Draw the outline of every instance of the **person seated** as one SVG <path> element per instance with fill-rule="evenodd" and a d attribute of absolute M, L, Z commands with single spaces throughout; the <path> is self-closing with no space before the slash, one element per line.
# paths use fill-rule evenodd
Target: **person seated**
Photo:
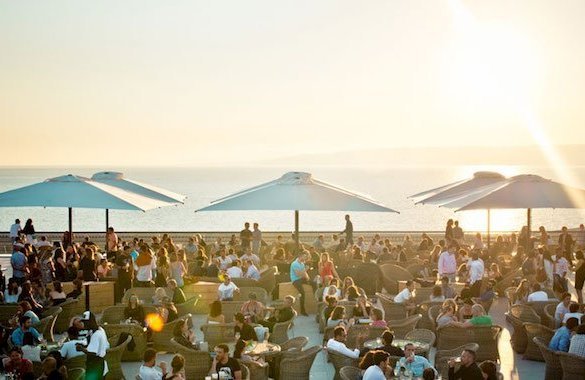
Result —
<path fill-rule="evenodd" d="M 178 318 L 178 312 L 175 306 L 170 297 L 166 296 L 162 299 L 162 306 L 158 308 L 159 313 L 161 316 L 165 324 L 170 323 L 174 321 Z"/>
<path fill-rule="evenodd" d="M 360 295 L 357 299 L 356 305 L 353 309 L 353 316 L 356 318 L 369 318 L 372 308 L 372 307 L 369 303 L 366 296 L 364 295 Z"/>
<path fill-rule="evenodd" d="M 440 313 L 437 317 L 435 322 L 436 322 L 438 328 L 448 325 L 458 320 L 455 314 L 455 306 L 450 303 L 444 303 Z"/>
<path fill-rule="evenodd" d="M 31 332 L 26 332 L 23 337 L 23 347 L 22 345 L 23 358 L 31 361 L 32 362 L 41 362 L 40 354 L 41 352 L 41 347 L 35 344 L 35 340 Z"/>
<path fill-rule="evenodd" d="M 351 286 L 349 286 L 346 291 L 346 299 L 349 301 L 357 301 L 360 295 L 357 286 L 353 285 Z"/>
<path fill-rule="evenodd" d="M 449 380 L 464 379 L 482 379 L 483 375 L 481 370 L 476 362 L 476 352 L 472 350 L 466 349 L 460 354 L 461 364 L 459 368 L 456 372 L 455 367 L 456 362 L 455 359 L 450 359 L 448 363 L 449 367 L 448 378 Z"/>
<path fill-rule="evenodd" d="M 258 281 L 260 280 L 261 276 L 261 274 L 257 267 L 254 260 L 249 259 L 247 260 L 243 260 L 243 267 L 244 277 Z"/>
<path fill-rule="evenodd" d="M 239 293 L 240 289 L 232 282 L 229 275 L 224 275 L 224 281 L 219 285 L 218 290 L 218 297 L 219 301 L 233 301 L 234 293 Z"/>
<path fill-rule="evenodd" d="M 459 307 L 458 314 L 458 320 L 461 321 L 467 320 L 472 318 L 473 317 L 473 313 L 472 306 L 475 304 L 471 298 L 468 298 L 464 299 L 463 304 Z"/>
<path fill-rule="evenodd" d="M 60 350 L 60 355 L 61 353 L 62 358 L 67 359 L 83 355 L 84 353 L 76 349 L 76 344 L 84 344 L 86 343 L 85 339 L 79 339 L 79 332 L 78 328 L 74 326 L 71 326 L 67 329 L 68 341 L 63 344 Z"/>
<path fill-rule="evenodd" d="M 387 327 L 387 323 L 384 319 L 382 310 L 381 310 L 377 308 L 372 308 L 371 310 L 370 317 L 371 321 L 372 319 L 371 326 L 376 327 Z"/>
<path fill-rule="evenodd" d="M 64 291 L 63 290 L 62 285 L 60 281 L 54 281 L 53 284 L 53 288 L 49 293 L 49 297 L 51 301 L 53 306 L 57 306 L 65 301 L 67 297 Z"/>
<path fill-rule="evenodd" d="M 345 308 L 342 306 L 336 306 L 333 310 L 330 316 L 327 318 L 326 327 L 335 327 L 340 325 L 343 326 L 349 326 L 350 322 L 345 318 Z"/>
<path fill-rule="evenodd" d="M 207 317 L 207 322 L 205 323 L 212 324 L 221 324 L 225 323 L 225 317 L 222 312 L 222 305 L 221 301 L 215 301 L 210 304 L 210 309 L 209 313 Z"/>
<path fill-rule="evenodd" d="M 63 373 L 59 371 L 57 361 L 54 357 L 48 356 L 42 362 L 42 375 L 37 379 L 42 380 L 65 380 L 66 378 Z"/>
<path fill-rule="evenodd" d="M 336 306 L 337 306 L 338 300 L 335 296 L 327 296 L 325 299 L 326 305 L 323 310 L 322 314 L 324 318 L 325 322 L 327 320 L 333 311 Z"/>
<path fill-rule="evenodd" d="M 404 356 L 398 361 L 397 366 L 406 370 L 410 371 L 414 377 L 422 377 L 424 370 L 428 368 L 433 368 L 430 362 L 425 358 L 423 356 L 415 355 L 415 347 L 413 343 L 406 343 L 404 351 Z"/>
<path fill-rule="evenodd" d="M 171 373 L 167 373 L 163 380 L 186 380 L 185 371 L 184 372 L 185 362 L 185 358 L 180 354 L 176 354 L 171 361 Z"/>
<path fill-rule="evenodd" d="M 489 270 L 488 275 L 489 280 L 492 280 L 497 283 L 498 282 L 502 280 L 503 276 L 497 263 L 492 263 Z"/>
<path fill-rule="evenodd" d="M 27 316 L 22 316 L 19 321 L 19 327 L 14 330 L 11 336 L 12 343 L 16 346 L 21 347 L 23 344 L 24 334 L 29 331 L 32 334 L 35 341 L 41 341 L 42 337 L 38 331 L 33 327 L 32 328 L 31 318 Z"/>
<path fill-rule="evenodd" d="M 249 293 L 249 300 L 245 302 L 242 306 L 240 311 L 250 322 L 255 323 L 258 321 L 263 319 L 265 310 L 265 306 L 261 302 L 257 300 L 257 295 L 253 292 Z"/>
<path fill-rule="evenodd" d="M 404 352 L 401 348 L 392 345 L 394 339 L 394 335 L 391 331 L 387 330 L 382 333 L 381 338 L 383 346 L 380 349 L 388 353 L 392 356 L 404 356 Z"/>
<path fill-rule="evenodd" d="M 464 263 L 460 265 L 457 270 L 457 275 L 460 283 L 461 282 L 467 283 L 469 280 L 469 272 L 468 268 L 467 263 Z"/>
<path fill-rule="evenodd" d="M 210 261 L 209 267 L 208 265 L 206 269 L 206 276 L 208 277 L 217 278 L 220 272 L 220 263 L 219 259 L 215 258 Z"/>
<path fill-rule="evenodd" d="M 132 322 L 136 322 L 144 326 L 145 324 L 145 311 L 143 306 L 139 302 L 137 295 L 133 295 L 129 298 L 127 307 L 125 307 L 124 312 L 124 318 Z"/>
<path fill-rule="evenodd" d="M 2 362 L 5 373 L 10 373 L 16 375 L 15 379 L 30 380 L 34 379 L 33 366 L 31 361 L 23 358 L 23 353 L 20 347 L 14 346 L 9 351 L 9 357 L 2 359 Z"/>
<path fill-rule="evenodd" d="M 13 277 L 9 279 L 9 280 L 5 290 L 4 291 L 4 303 L 9 304 L 14 304 L 18 303 L 19 297 L 22 291 L 22 289 L 19 285 L 17 281 Z"/>
<path fill-rule="evenodd" d="M 226 270 L 226 274 L 231 278 L 242 278 L 244 275 L 243 271 L 241 267 L 241 261 L 238 259 L 231 263 L 231 266 Z"/>
<path fill-rule="evenodd" d="M 347 334 L 346 330 L 344 326 L 336 326 L 333 332 L 333 338 L 329 339 L 326 344 L 326 348 L 330 351 L 334 351 L 347 357 L 357 359 L 360 355 L 360 350 L 357 348 L 352 350 L 347 347 L 345 343 L 347 338 Z"/>
<path fill-rule="evenodd" d="M 19 303 L 19 309 L 20 315 L 25 316 L 27 316 L 31 318 L 31 324 L 32 326 L 36 326 L 40 323 L 40 319 L 37 315 L 32 309 L 31 304 L 27 301 L 23 301 Z"/>
<path fill-rule="evenodd" d="M 365 369 L 365 372 L 363 373 L 362 380 L 384 380 L 392 376 L 392 369 L 389 363 L 389 355 L 387 352 L 380 350 L 376 350 L 374 351 L 370 351 L 362 360 L 359 365 L 359 369 Z M 370 358 L 369 361 L 366 356 Z M 369 362 L 367 364 L 364 362 Z"/>
<path fill-rule="evenodd" d="M 458 295 L 457 294 L 451 285 L 449 285 L 449 277 L 445 276 L 444 275 L 441 279 L 441 283 L 442 293 L 446 299 L 454 298 Z"/>
<path fill-rule="evenodd" d="M 572 354 L 580 356 L 585 358 L 585 324 L 580 324 L 574 329 L 575 333 L 571 339 L 569 350 L 568 352 Z"/>
<path fill-rule="evenodd" d="M 569 307 L 571 303 L 571 294 L 567 292 L 566 292 L 562 294 L 561 298 L 561 302 L 556 306 L 554 318 L 556 327 L 559 327 L 563 322 L 565 314 L 569 313 Z"/>
<path fill-rule="evenodd" d="M 271 333 L 275 324 L 285 322 L 293 319 L 296 314 L 295 310 L 293 308 L 295 301 L 295 297 L 288 295 L 284 299 L 283 305 L 280 309 L 276 309 L 273 316 L 270 317 L 261 321 L 260 320 L 260 324 L 268 328 Z"/>
<path fill-rule="evenodd" d="M 323 299 L 327 299 L 325 298 L 329 296 L 333 296 L 340 300 L 342 294 L 341 290 L 339 287 L 339 281 L 335 278 L 327 278 L 324 283 L 329 284 L 323 288 Z"/>
<path fill-rule="evenodd" d="M 239 360 L 244 363 L 255 363 L 260 366 L 265 367 L 268 365 L 261 357 L 254 357 L 249 355 L 245 353 L 246 342 L 242 339 L 239 339 L 236 343 L 234 351 L 233 358 Z"/>
<path fill-rule="evenodd" d="M 416 307 L 414 296 L 415 283 L 411 280 L 408 280 L 404 289 L 394 297 L 394 303 L 404 304 L 407 312 L 409 315 Z"/>
<path fill-rule="evenodd" d="M 240 380 L 242 379 L 242 374 L 241 367 L 239 363 L 235 358 L 229 357 L 229 347 L 224 344 L 219 344 L 214 348 L 215 356 L 212 363 L 209 373 L 211 375 L 217 374 L 219 378 L 223 378 L 227 379 Z"/>
<path fill-rule="evenodd" d="M 189 323 L 185 320 L 179 320 L 177 324 L 174 327 L 173 332 L 173 336 L 176 342 L 188 348 L 197 350 L 199 349 L 198 345 L 195 341 L 195 333 L 189 325 Z"/>
<path fill-rule="evenodd" d="M 174 279 L 169 279 L 167 282 L 167 292 L 168 294 L 172 294 L 172 302 L 176 304 L 181 304 L 186 302 L 187 300 L 185 295 L 183 291 L 180 287 L 178 287 L 177 281 Z"/>
<path fill-rule="evenodd" d="M 479 365 L 479 369 L 480 368 L 482 373 L 483 379 L 488 380 L 499 380 L 497 367 L 496 363 L 490 360 L 486 360 Z"/>
<path fill-rule="evenodd" d="M 576 318 L 569 318 L 564 326 L 562 326 L 558 329 L 556 331 L 549 343 L 549 347 L 551 350 L 558 351 L 568 352 L 570 345 L 572 331 L 578 326 L 579 322 Z"/>
<path fill-rule="evenodd" d="M 493 324 L 491 316 L 486 314 L 485 310 L 481 304 L 475 304 L 471 306 L 472 313 L 472 317 L 464 322 L 452 322 L 451 325 L 467 328 L 475 326 L 490 326 Z"/>
<path fill-rule="evenodd" d="M 155 293 L 152 297 L 152 305 L 157 306 L 162 306 L 163 299 L 168 296 L 167 295 L 166 291 L 163 287 L 159 287 L 155 289 Z"/>
<path fill-rule="evenodd" d="M 235 327 L 234 329 L 235 333 L 239 335 L 242 340 L 249 341 L 259 341 L 255 329 L 251 325 L 247 323 L 246 319 L 242 313 L 236 313 L 234 316 Z"/>
<path fill-rule="evenodd" d="M 485 291 L 481 294 L 479 298 L 475 299 L 479 302 L 486 303 L 494 300 L 496 296 L 496 294 L 494 290 L 495 284 L 496 284 L 494 280 L 490 280 L 486 282 L 486 287 Z"/>
<path fill-rule="evenodd" d="M 139 375 L 141 380 L 162 380 L 166 378 L 167 372 L 166 363 L 163 361 L 156 365 L 156 359 L 157 351 L 149 347 L 144 353 L 143 359 L 144 363 L 139 369 Z"/>
<path fill-rule="evenodd" d="M 581 319 L 581 318 L 584 314 L 580 312 L 579 313 L 580 305 L 576 303 L 571 303 L 569 306 L 569 313 L 566 313 L 563 317 L 562 323 L 565 324 L 568 319 L 571 318 L 575 318 L 579 320 Z"/>
<path fill-rule="evenodd" d="M 445 296 L 443 294 L 442 287 L 439 285 L 435 285 L 429 298 L 430 301 L 433 302 L 442 302 L 445 300 Z"/>
<path fill-rule="evenodd" d="M 528 295 L 527 302 L 548 301 L 548 294 L 544 291 L 541 290 L 541 287 L 539 283 L 536 283 L 532 285 L 532 291 L 533 292 Z"/>
<path fill-rule="evenodd" d="M 106 277 L 110 274 L 111 269 L 110 264 L 109 264 L 107 259 L 101 259 L 99 264 L 97 268 L 97 274 L 99 279 L 102 279 Z"/>
<path fill-rule="evenodd" d="M 66 298 L 73 298 L 77 299 L 78 298 L 82 295 L 83 291 L 83 283 L 80 279 L 77 279 L 73 280 L 74 289 L 66 295 Z"/>

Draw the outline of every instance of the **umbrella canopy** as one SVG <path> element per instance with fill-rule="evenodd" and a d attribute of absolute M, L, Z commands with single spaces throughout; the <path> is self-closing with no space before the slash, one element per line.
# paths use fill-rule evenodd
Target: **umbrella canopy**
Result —
<path fill-rule="evenodd" d="M 163 189 L 126 178 L 123 173 L 106 171 L 95 173 L 91 178 L 91 180 L 97 182 L 125 190 L 129 192 L 141 195 L 150 198 L 169 203 L 184 203 L 186 196 Z"/>
<path fill-rule="evenodd" d="M 96 182 L 84 177 L 69 174 L 64 176 L 48 179 L 42 182 L 5 192 L 0 194 L 0 207 L 69 207 L 69 227 L 71 232 L 71 208 L 89 208 L 131 210 L 139 210 L 144 211 L 169 205 L 169 203 L 147 197 L 101 183 Z"/>
<path fill-rule="evenodd" d="M 298 210 L 327 211 L 352 211 L 375 212 L 397 212 L 367 197 L 313 178 L 310 173 L 300 172 L 288 172 L 278 179 L 231 195 L 217 200 L 210 205 L 197 211 L 257 210 L 295 210 L 295 234 L 298 243 Z"/>

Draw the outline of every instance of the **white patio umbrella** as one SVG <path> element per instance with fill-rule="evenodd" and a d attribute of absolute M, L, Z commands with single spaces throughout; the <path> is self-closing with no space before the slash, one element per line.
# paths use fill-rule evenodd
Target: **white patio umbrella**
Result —
<path fill-rule="evenodd" d="M 585 190 L 572 187 L 535 175 L 519 175 L 510 178 L 498 186 L 493 187 L 487 186 L 473 193 L 450 202 L 444 205 L 445 207 L 458 208 L 458 211 L 484 209 L 527 209 L 527 221 L 528 233 L 531 233 L 531 210 L 535 208 L 585 208 Z"/>
<path fill-rule="evenodd" d="M 42 182 L 5 192 L 0 194 L 0 207 L 67 207 L 69 211 L 69 231 L 72 232 L 72 208 L 87 208 L 133 210 L 139 210 L 144 211 L 169 205 L 169 203 L 134 193 L 101 183 L 96 182 L 84 177 L 69 174 L 49 179 Z"/>
<path fill-rule="evenodd" d="M 186 196 L 167 190 L 126 178 L 123 173 L 117 172 L 104 171 L 96 173 L 91 177 L 91 180 L 97 182 L 121 189 L 126 191 L 171 204 L 184 203 Z M 109 208 L 106 208 L 106 231 L 109 226 Z"/>
<path fill-rule="evenodd" d="M 299 233 L 299 211 L 350 211 L 373 212 L 398 212 L 386 207 L 380 203 L 367 197 L 313 178 L 310 173 L 300 172 L 289 172 L 276 180 L 247 189 L 217 200 L 210 205 L 196 211 L 259 210 L 290 210 L 295 212 L 295 236 L 298 245 Z"/>
<path fill-rule="evenodd" d="M 410 198 L 419 199 L 415 204 L 430 204 L 447 207 L 450 202 L 455 200 L 493 187 L 498 186 L 507 178 L 500 173 L 483 171 L 474 173 L 473 177 L 469 179 L 463 180 L 430 190 L 408 197 Z M 490 247 L 491 239 L 491 215 L 489 207 L 487 210 L 487 238 L 488 248 Z"/>

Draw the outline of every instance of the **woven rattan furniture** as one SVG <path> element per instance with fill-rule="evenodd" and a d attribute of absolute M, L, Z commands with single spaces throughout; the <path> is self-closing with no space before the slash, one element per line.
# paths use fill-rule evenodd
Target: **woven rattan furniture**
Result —
<path fill-rule="evenodd" d="M 360 368 L 352 366 L 345 366 L 340 369 L 340 378 L 343 380 L 361 380 L 362 378 L 362 372 Z"/>
<path fill-rule="evenodd" d="M 561 302 L 557 299 L 550 299 L 547 301 L 528 302 L 526 305 L 532 308 L 541 319 L 541 324 L 546 326 L 550 326 L 554 324 L 554 318 L 553 316 L 552 321 L 544 311 L 547 305 L 554 305 L 555 307 Z"/>
<path fill-rule="evenodd" d="M 283 343 L 289 340 L 288 334 L 288 330 L 289 330 L 294 320 L 290 320 L 285 322 L 275 323 L 273 327 L 272 332 L 269 336 L 269 342 L 278 344 Z"/>
<path fill-rule="evenodd" d="M 225 321 L 226 323 L 230 323 L 234 322 L 234 316 L 235 314 L 240 312 L 242 307 L 246 301 L 221 301 L 222 309 L 222 314 L 224 315 Z"/>
<path fill-rule="evenodd" d="M 422 319 L 422 315 L 418 314 L 404 319 L 398 320 L 393 320 L 387 321 L 388 329 L 394 332 L 394 336 L 399 339 L 403 339 L 406 334 L 416 328 L 418 323 Z"/>
<path fill-rule="evenodd" d="M 110 348 L 106 352 L 105 360 L 106 360 L 108 367 L 108 372 L 106 375 L 106 380 L 114 380 L 125 379 L 122 369 L 121 364 L 122 356 L 127 346 L 132 339 L 132 337 L 128 336 L 125 341 L 118 345 L 114 346 L 117 342 L 119 336 L 113 336 L 110 340 Z"/>
<path fill-rule="evenodd" d="M 404 304 L 396 303 L 393 300 L 390 296 L 384 295 L 378 292 L 376 295 L 384 311 L 384 318 L 386 321 L 393 320 L 397 320 L 401 319 L 406 318 L 407 312 Z"/>
<path fill-rule="evenodd" d="M 528 338 L 523 323 L 527 322 L 541 324 L 541 319 L 532 308 L 525 305 L 513 305 L 508 313 L 506 313 L 507 319 L 513 326 L 514 330 L 511 336 L 511 344 L 513 349 L 518 353 L 524 353 L 528 344 Z"/>
<path fill-rule="evenodd" d="M 249 380 L 269 380 L 269 364 L 267 363 L 260 364 L 260 363 L 253 361 L 244 361 L 238 360 L 241 366 L 246 366 L 249 372 Z M 189 378 L 191 377 L 186 377 Z M 192 377 L 195 378 L 197 377 Z"/>
<path fill-rule="evenodd" d="M 545 380 L 558 380 L 563 378 L 563 372 L 562 368 L 558 354 L 554 351 L 548 348 L 549 341 L 541 337 L 534 337 L 533 341 L 541 351 L 543 357 L 546 364 L 545 369 Z"/>
<path fill-rule="evenodd" d="M 489 326 L 475 326 L 467 328 L 449 325 L 437 329 L 437 350 L 450 350 L 464 345 L 471 342 L 479 344 L 479 348 L 476 353 L 476 360 L 479 362 L 486 360 L 491 360 L 495 361 L 499 360 L 498 342 L 503 327 L 495 325 Z"/>
<path fill-rule="evenodd" d="M 435 323 L 436 317 L 432 321 L 430 318 L 429 309 L 434 306 L 439 306 L 439 311 L 442 304 L 442 302 L 435 302 L 427 301 L 419 304 L 418 307 L 417 312 L 422 315 L 422 319 L 421 319 L 416 327 L 428 329 L 434 331 L 435 331 L 436 327 L 436 321 Z"/>
<path fill-rule="evenodd" d="M 124 332 L 130 334 L 133 339 L 134 347 L 131 351 L 129 347 L 123 352 L 121 361 L 126 362 L 141 361 L 144 353 L 147 347 L 147 330 L 137 323 L 127 324 L 121 324 L 117 323 L 115 324 L 106 324 L 102 326 L 106 332 L 107 336 L 119 335 Z"/>
<path fill-rule="evenodd" d="M 399 290 L 398 287 L 398 281 L 404 280 L 404 281 L 413 279 L 412 274 L 402 267 L 394 264 L 385 264 L 380 266 L 380 270 L 382 271 L 383 285 L 387 292 L 391 294 L 397 294 Z"/>
<path fill-rule="evenodd" d="M 557 305 L 551 304 L 547 304 L 544 308 L 543 312 L 545 316 L 545 321 L 549 321 L 550 323 L 546 326 L 552 329 L 555 329 L 559 327 L 556 321 L 555 320 L 556 309 Z"/>
<path fill-rule="evenodd" d="M 448 379 L 448 368 L 449 370 L 448 362 L 451 358 L 455 357 L 459 357 L 464 350 L 472 350 L 477 352 L 480 346 L 476 343 L 469 343 L 452 349 L 446 350 L 437 350 L 435 356 L 435 367 L 441 375 L 443 379 Z"/>
<path fill-rule="evenodd" d="M 48 343 L 54 342 L 54 337 L 53 332 L 56 319 L 56 315 L 50 315 L 40 320 L 40 324 L 35 327 L 38 331 Z"/>
<path fill-rule="evenodd" d="M 188 320 L 192 318 L 191 314 L 187 314 L 178 318 L 174 321 L 169 323 L 164 324 L 162 330 L 158 332 L 152 334 L 153 348 L 159 351 L 171 351 L 172 347 L 170 341 L 173 336 L 173 331 L 176 325 L 182 320 Z"/>
<path fill-rule="evenodd" d="M 442 310 L 442 305 L 432 305 L 428 310 L 428 318 L 429 320 L 432 324 L 432 329 L 435 333 L 437 328 L 437 323 L 436 321 Z"/>
<path fill-rule="evenodd" d="M 249 293 L 255 293 L 257 297 L 257 300 L 265 304 L 269 302 L 269 297 L 265 289 L 261 287 L 255 286 L 239 286 L 240 292 L 234 294 L 234 301 L 249 301 Z"/>
<path fill-rule="evenodd" d="M 304 380 L 309 379 L 310 370 L 316 356 L 321 350 L 321 346 L 313 346 L 301 352 L 285 352 L 281 353 L 282 356 L 278 375 L 278 379 L 283 380 Z"/>
<path fill-rule="evenodd" d="M 85 378 L 85 369 L 83 368 L 72 368 L 66 367 L 69 369 L 67 370 L 68 376 L 68 380 L 84 380 Z"/>
<path fill-rule="evenodd" d="M 79 314 L 80 309 L 81 305 L 78 300 L 74 299 L 69 299 L 59 305 L 63 311 L 58 314 L 54 327 L 54 333 L 62 333 L 66 331 L 70 323 L 72 318 Z"/>
<path fill-rule="evenodd" d="M 19 305 L 17 304 L 3 304 L 5 305 L 0 305 L 0 324 L 2 324 L 8 326 L 8 321 L 15 315 L 18 310 Z"/>
<path fill-rule="evenodd" d="M 430 348 L 434 345 L 436 340 L 436 336 L 433 331 L 426 329 L 414 329 L 406 334 L 404 338 L 405 340 L 409 340 L 421 342 L 428 343 Z M 417 354 L 428 358 L 429 351 L 424 350 L 417 350 Z"/>
<path fill-rule="evenodd" d="M 186 300 L 186 302 L 179 304 L 174 304 L 177 309 L 178 316 L 179 315 L 194 314 L 196 311 L 197 305 L 200 300 L 200 296 L 195 296 Z"/>
<path fill-rule="evenodd" d="M 174 338 L 169 341 L 173 352 L 183 355 L 185 359 L 185 374 L 187 379 L 202 379 L 207 375 L 211 367 L 211 358 L 208 351 L 195 350 L 184 346 L 176 342 Z"/>
<path fill-rule="evenodd" d="M 563 352 L 558 352 L 559 358 L 563 372 L 563 380 L 581 380 L 585 379 L 585 358 L 577 355 Z"/>
<path fill-rule="evenodd" d="M 528 339 L 526 349 L 523 355 L 523 359 L 530 360 L 540 361 L 544 361 L 541 351 L 538 346 L 534 343 L 533 339 L 536 337 L 541 337 L 547 341 L 551 340 L 555 331 L 543 325 L 527 322 L 522 325 L 525 331 Z"/>
<path fill-rule="evenodd" d="M 499 294 L 504 294 L 505 290 L 508 288 L 512 287 L 518 278 L 522 278 L 523 276 L 521 268 L 518 269 L 514 270 L 504 276 L 501 280 L 497 282 L 495 291 L 496 290 Z"/>
<path fill-rule="evenodd" d="M 86 356 L 87 355 L 84 354 L 77 356 L 64 360 L 64 365 L 68 368 L 66 369 L 79 368 L 85 369 L 86 367 Z"/>
<path fill-rule="evenodd" d="M 347 331 L 346 346 L 352 348 L 359 348 L 357 338 L 361 335 L 366 336 L 364 341 L 377 338 L 381 336 L 387 329 L 386 327 L 377 327 L 369 325 L 352 325 Z"/>
<path fill-rule="evenodd" d="M 352 366 L 357 367 L 359 363 L 359 358 L 351 358 L 343 354 L 337 352 L 333 350 L 327 350 L 328 360 L 333 366 L 335 369 L 335 373 L 334 380 L 341 380 L 340 372 L 341 368 L 347 366 Z"/>
<path fill-rule="evenodd" d="M 201 326 L 201 330 L 204 336 L 204 341 L 208 343 L 209 350 L 212 351 L 218 344 L 225 343 L 230 343 L 235 341 L 235 323 L 229 323 L 227 324 L 205 324 Z"/>

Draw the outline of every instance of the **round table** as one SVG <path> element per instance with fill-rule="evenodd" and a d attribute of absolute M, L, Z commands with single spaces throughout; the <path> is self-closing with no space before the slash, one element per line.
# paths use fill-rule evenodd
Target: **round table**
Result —
<path fill-rule="evenodd" d="M 281 348 L 280 345 L 268 342 L 261 342 L 251 341 L 245 346 L 244 352 L 246 355 L 253 356 L 269 357 L 277 354 L 281 352 Z M 235 348 L 235 343 L 228 343 L 231 353 Z"/>

